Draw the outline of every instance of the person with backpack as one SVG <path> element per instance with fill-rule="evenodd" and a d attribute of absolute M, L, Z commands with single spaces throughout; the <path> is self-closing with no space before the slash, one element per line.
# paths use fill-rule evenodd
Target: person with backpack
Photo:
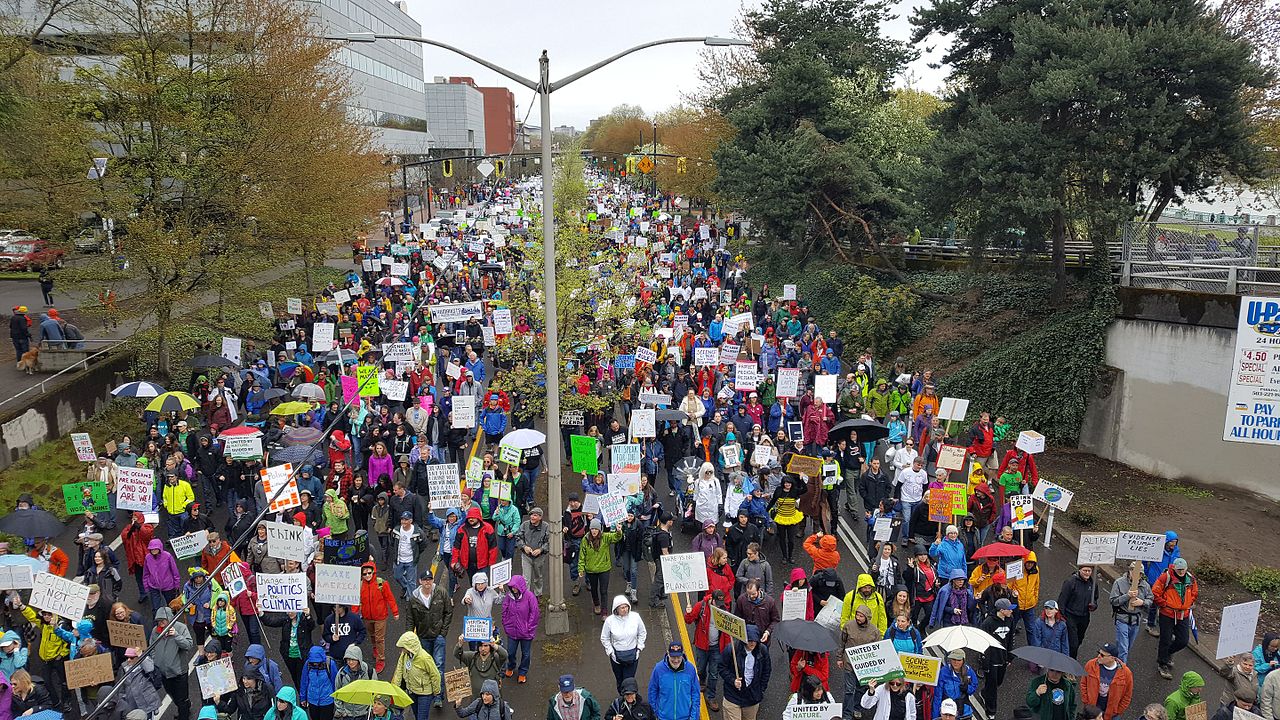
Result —
<path fill-rule="evenodd" d="M 373 679 L 374 675 L 368 665 L 363 659 L 363 652 L 359 645 L 349 645 L 343 653 L 343 662 L 338 670 L 334 680 L 334 692 L 357 680 Z M 334 706 L 334 720 L 355 720 L 368 716 L 368 706 L 335 699 Z"/>
<path fill-rule="evenodd" d="M 431 654 L 424 649 L 416 634 L 411 631 L 405 631 L 398 640 L 396 644 L 402 651 L 400 658 L 395 664 L 396 669 L 391 680 L 392 685 L 403 686 L 413 700 L 414 718 L 428 718 L 435 700 L 443 691 L 441 674 Z"/>
<path fill-rule="evenodd" d="M 663 579 L 661 557 L 670 554 L 673 549 L 671 530 L 674 522 L 674 516 L 665 510 L 658 518 L 658 524 L 650 543 L 650 560 L 653 565 L 654 574 L 650 592 L 650 608 L 658 608 L 663 607 L 664 584 Z"/>
<path fill-rule="evenodd" d="M 933 717 L 940 717 L 943 701 L 951 700 L 957 708 L 956 720 L 965 720 L 973 716 L 973 708 L 969 701 L 970 696 L 978 692 L 979 682 L 975 671 L 967 665 L 965 651 L 961 648 L 948 653 L 947 658 L 939 673 L 937 685 L 933 694 Z"/>
<path fill-rule="evenodd" d="M 622 689 L 620 694 L 609 707 L 604 716 L 606 720 L 616 720 L 620 718 L 624 720 L 653 720 L 655 716 L 653 709 L 638 692 L 638 685 L 635 678 L 625 678 L 622 683 Z"/>
<path fill-rule="evenodd" d="M 375 672 L 380 674 L 384 669 L 385 649 L 385 636 L 388 615 L 398 620 L 400 616 L 399 608 L 389 584 L 383 579 L 376 576 L 376 564 L 370 561 L 361 565 L 360 605 L 352 608 L 362 616 L 371 638 L 375 663 Z"/>
<path fill-rule="evenodd" d="M 323 646 L 313 645 L 310 649 L 299 685 L 301 706 L 307 709 L 310 720 L 333 720 L 335 709 L 335 701 L 333 696 L 338 668 L 337 663 L 326 655 Z"/>
<path fill-rule="evenodd" d="M 581 590 L 578 557 L 581 542 L 587 531 L 587 517 L 582 511 L 582 504 L 577 492 L 569 494 L 567 506 L 562 515 L 563 541 L 563 562 L 568 566 L 570 579 L 573 583 L 571 592 L 573 596 L 578 596 Z"/>

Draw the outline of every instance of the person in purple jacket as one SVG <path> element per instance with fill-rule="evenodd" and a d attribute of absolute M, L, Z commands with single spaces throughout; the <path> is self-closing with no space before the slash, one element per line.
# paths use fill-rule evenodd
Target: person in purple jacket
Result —
<path fill-rule="evenodd" d="M 526 682 L 531 658 L 531 642 L 535 637 L 540 619 L 540 610 L 537 597 L 528 591 L 525 578 L 520 575 L 514 575 L 504 588 L 500 588 L 495 602 L 505 605 L 502 614 L 502 624 L 506 639 L 507 662 L 504 673 L 507 678 L 517 675 L 517 682 L 522 684 Z M 519 668 L 517 672 L 516 652 L 518 648 L 520 652 Z"/>
<path fill-rule="evenodd" d="M 143 562 L 143 588 L 147 592 L 153 612 L 163 607 L 178 596 L 181 580 L 176 561 L 173 555 L 164 550 L 163 543 L 160 539 L 152 539 L 148 544 L 148 553 Z"/>

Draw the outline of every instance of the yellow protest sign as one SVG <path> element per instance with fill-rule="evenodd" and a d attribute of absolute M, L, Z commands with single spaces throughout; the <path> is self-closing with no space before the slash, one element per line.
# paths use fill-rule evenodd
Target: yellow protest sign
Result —
<path fill-rule="evenodd" d="M 376 397 L 380 396 L 379 380 L 379 368 L 372 365 L 358 365 L 356 369 L 357 384 L 359 389 L 359 396 L 364 397 Z"/>
<path fill-rule="evenodd" d="M 969 487 L 963 483 L 945 483 L 946 487 L 952 491 L 952 514 L 963 517 L 968 514 L 968 508 L 967 504 Z"/>
<path fill-rule="evenodd" d="M 905 680 L 909 682 L 926 684 L 932 686 L 936 686 L 940 671 L 941 659 L 933 656 L 899 652 L 898 655 L 901 662 Z"/>
<path fill-rule="evenodd" d="M 742 618 L 712 605 L 712 618 L 714 626 L 719 630 L 741 641 L 745 642 L 747 638 L 746 623 Z"/>

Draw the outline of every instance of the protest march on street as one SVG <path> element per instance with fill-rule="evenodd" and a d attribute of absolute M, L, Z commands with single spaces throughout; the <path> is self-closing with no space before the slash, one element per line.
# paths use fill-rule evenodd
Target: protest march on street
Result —
<path fill-rule="evenodd" d="M 751 230 L 737 218 L 690 211 L 686 202 L 586 170 L 586 204 L 568 213 L 585 243 L 558 263 L 582 283 L 558 298 L 575 338 L 561 358 L 561 413 L 546 418 L 540 180 L 492 179 L 448 200 L 450 211 L 358 242 L 348 276 L 314 297 L 282 297 L 265 310 L 277 332 L 269 348 L 233 338 L 190 360 L 190 383 L 167 390 L 142 377 L 119 390 L 117 402 L 139 402 L 141 434 L 72 436 L 86 472 L 62 486 L 71 528 L 28 494 L 0 520 L 0 530 L 26 542 L 1 546 L 0 719 L 17 716 L 200 720 L 332 720 L 473 717 L 483 720 L 928 719 L 1280 720 L 1280 628 L 1259 627 L 1259 600 L 1225 607 L 1216 648 L 1197 639 L 1198 581 L 1181 552 L 1179 534 L 1213 532 L 1201 526 L 1064 535 L 1052 522 L 1071 505 L 1072 492 L 1038 475 L 1046 438 L 1034 427 L 1013 427 L 999 410 L 940 395 L 934 371 L 848 344 L 794 286 L 753 285 L 749 263 L 733 249 Z M 562 582 L 574 644 L 545 632 L 552 582 Z M 547 468 L 549 422 L 559 428 L 561 468 Z M 550 479 L 559 480 L 560 505 L 548 506 Z"/>

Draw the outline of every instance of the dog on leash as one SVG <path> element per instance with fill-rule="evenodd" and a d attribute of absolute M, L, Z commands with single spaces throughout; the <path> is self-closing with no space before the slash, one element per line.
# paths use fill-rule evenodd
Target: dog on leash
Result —
<path fill-rule="evenodd" d="M 32 347 L 29 351 L 25 352 L 18 361 L 16 366 L 18 370 L 23 370 L 30 375 L 36 369 L 39 352 L 39 347 Z"/>

